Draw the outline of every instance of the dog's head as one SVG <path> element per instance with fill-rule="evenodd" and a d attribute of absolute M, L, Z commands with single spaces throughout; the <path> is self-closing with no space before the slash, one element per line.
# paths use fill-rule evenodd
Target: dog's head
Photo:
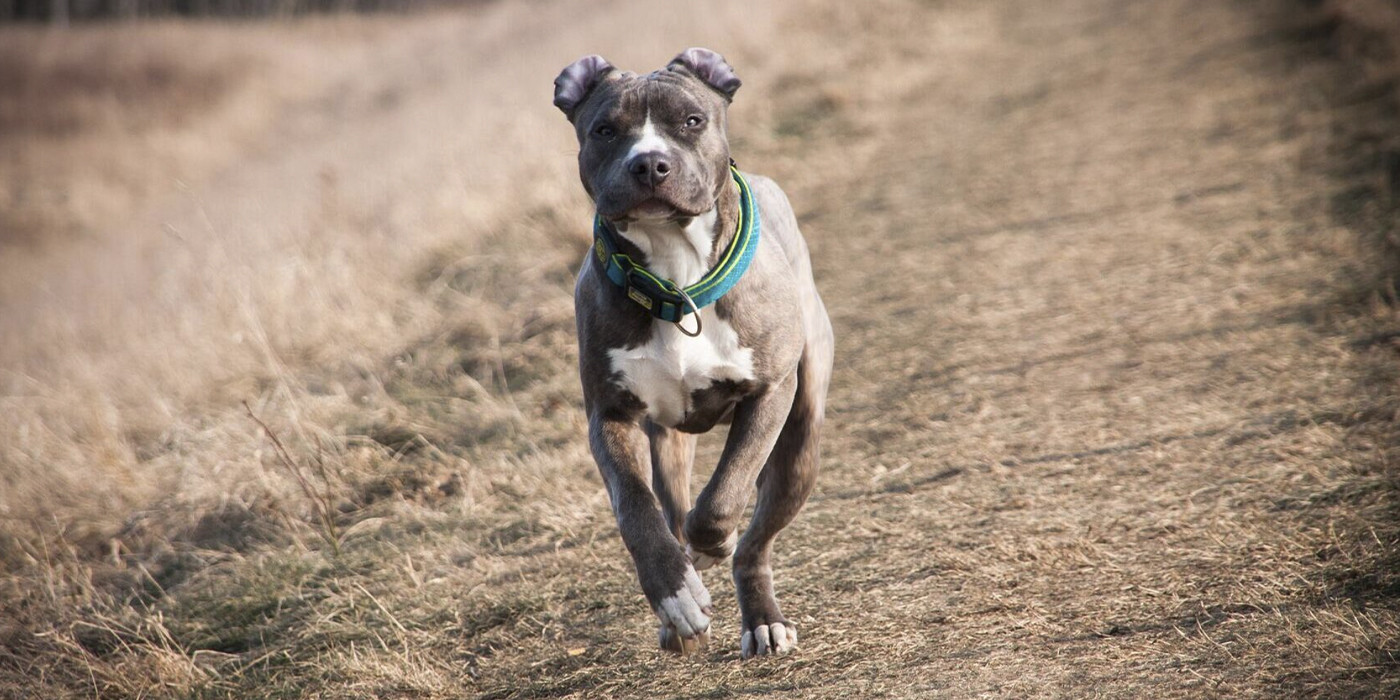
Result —
<path fill-rule="evenodd" d="M 579 165 L 581 180 L 601 216 L 612 221 L 691 218 L 711 209 L 728 179 L 727 107 L 741 83 L 722 55 L 704 48 L 691 48 L 676 56 L 665 68 L 645 75 L 619 71 L 600 56 L 587 56 L 566 67 L 555 81 L 554 104 L 561 109 L 575 127 L 580 146 Z"/>

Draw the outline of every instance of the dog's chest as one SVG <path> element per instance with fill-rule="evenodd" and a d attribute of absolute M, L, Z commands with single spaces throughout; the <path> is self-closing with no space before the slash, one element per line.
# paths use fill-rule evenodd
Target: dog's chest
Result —
<path fill-rule="evenodd" d="M 647 416 L 663 426 L 675 427 L 690 420 L 697 408 L 696 395 L 721 382 L 745 383 L 754 380 L 752 349 L 741 346 L 737 335 L 731 326 L 716 315 L 711 307 L 700 310 L 703 332 L 698 338 L 682 334 L 673 324 L 658 322 L 648 342 L 629 348 L 614 348 L 608 352 L 617 383 L 645 403 Z M 710 416 L 710 420 L 700 419 L 711 424 L 720 416 Z M 687 318 L 685 323 L 692 324 L 695 319 Z"/>
<path fill-rule="evenodd" d="M 707 428 L 715 423 L 754 378 L 752 349 L 743 347 L 734 328 L 716 314 L 713 306 L 699 310 L 702 333 L 694 338 L 683 333 L 673 324 L 656 320 L 649 340 L 637 346 L 609 350 L 611 365 L 617 383 L 646 404 L 647 416 L 660 425 Z M 685 287 L 699 280 L 706 272 L 706 255 L 711 248 L 717 213 L 712 209 L 683 227 L 668 223 L 635 223 L 620 233 L 639 247 L 647 259 L 647 266 L 655 273 Z M 683 320 L 687 328 L 695 328 L 696 320 L 692 315 Z"/>

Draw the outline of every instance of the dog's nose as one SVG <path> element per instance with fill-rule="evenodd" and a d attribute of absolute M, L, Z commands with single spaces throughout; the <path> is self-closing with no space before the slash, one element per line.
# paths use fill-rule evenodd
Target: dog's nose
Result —
<path fill-rule="evenodd" d="M 636 155 L 628 162 L 628 170 L 641 184 L 653 187 L 658 185 L 665 180 L 671 170 L 671 166 L 662 153 L 656 152 L 644 152 Z"/>

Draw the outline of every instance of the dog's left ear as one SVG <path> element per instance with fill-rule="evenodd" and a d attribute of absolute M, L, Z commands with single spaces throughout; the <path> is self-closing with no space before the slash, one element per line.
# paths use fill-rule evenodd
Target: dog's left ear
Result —
<path fill-rule="evenodd" d="M 675 57 L 668 65 L 668 69 L 683 68 L 700 79 L 727 99 L 732 100 L 734 94 L 742 84 L 732 68 L 720 54 L 709 49 L 696 47 L 688 49 Z"/>
<path fill-rule="evenodd" d="M 554 81 L 555 86 L 553 103 L 572 121 L 576 109 L 607 74 L 616 69 L 607 61 L 597 54 L 581 58 L 564 69 Z"/>

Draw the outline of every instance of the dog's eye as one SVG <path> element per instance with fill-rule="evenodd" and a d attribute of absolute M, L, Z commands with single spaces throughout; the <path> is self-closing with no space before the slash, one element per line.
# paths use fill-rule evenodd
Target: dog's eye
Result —
<path fill-rule="evenodd" d="M 685 123 L 688 128 L 695 128 L 704 123 L 704 117 L 697 115 L 692 115 L 687 118 Z"/>
<path fill-rule="evenodd" d="M 602 138 L 612 138 L 616 132 L 613 126 L 609 124 L 602 124 L 594 129 L 594 134 Z"/>

